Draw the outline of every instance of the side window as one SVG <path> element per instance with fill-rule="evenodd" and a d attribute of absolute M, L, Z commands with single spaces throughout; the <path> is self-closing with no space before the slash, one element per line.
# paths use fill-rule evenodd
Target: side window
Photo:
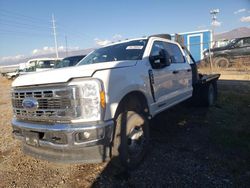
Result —
<path fill-rule="evenodd" d="M 243 45 L 243 39 L 239 40 L 235 45 L 237 47 L 242 47 Z"/>
<path fill-rule="evenodd" d="M 163 48 L 164 50 L 164 46 L 163 42 L 159 41 L 155 41 L 153 44 L 151 51 L 150 56 L 154 56 L 159 55 L 160 52 Z"/>
<path fill-rule="evenodd" d="M 163 42 L 165 43 L 165 47 L 167 51 L 170 56 L 172 63 L 185 63 L 185 60 L 181 51 L 178 45 L 171 43 Z"/>
<path fill-rule="evenodd" d="M 250 38 L 246 38 L 244 39 L 243 40 L 243 46 L 250 46 Z"/>

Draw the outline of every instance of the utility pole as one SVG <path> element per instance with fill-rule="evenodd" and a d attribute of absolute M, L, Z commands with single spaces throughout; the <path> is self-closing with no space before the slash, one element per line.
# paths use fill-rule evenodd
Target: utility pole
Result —
<path fill-rule="evenodd" d="M 212 20 L 211 24 L 212 28 L 212 43 L 214 40 L 214 34 L 215 30 L 214 32 L 215 28 L 215 24 L 219 21 L 217 21 L 217 14 L 220 12 L 219 9 L 214 9 L 210 11 L 211 17 L 212 15 Z"/>
<path fill-rule="evenodd" d="M 212 62 L 213 62 L 211 54 L 211 47 L 213 47 L 215 43 L 214 36 L 215 25 L 218 21 L 217 20 L 217 14 L 219 13 L 219 9 L 214 9 L 210 11 L 210 13 L 212 17 L 211 27 L 212 29 L 212 35 L 211 44 L 209 46 L 209 56 L 210 64 L 211 72 L 213 72 L 213 66 Z"/>
<path fill-rule="evenodd" d="M 57 37 L 56 32 L 56 28 L 55 23 L 54 14 L 52 14 L 52 24 L 54 39 L 55 44 L 56 58 L 60 57 L 58 55 Z"/>
<path fill-rule="evenodd" d="M 67 36 L 65 34 L 65 38 L 66 50 L 66 56 L 68 56 L 68 47 Z"/>

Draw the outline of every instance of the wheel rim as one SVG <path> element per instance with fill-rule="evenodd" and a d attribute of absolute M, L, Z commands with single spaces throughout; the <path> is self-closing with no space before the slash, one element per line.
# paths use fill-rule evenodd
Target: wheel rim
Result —
<path fill-rule="evenodd" d="M 143 150 L 143 148 L 145 141 L 145 137 L 144 133 L 143 128 L 142 126 L 136 126 L 131 129 L 129 134 L 128 137 L 128 150 L 129 154 L 131 157 L 135 157 L 140 154 Z"/>
<path fill-rule="evenodd" d="M 225 69 L 228 65 L 228 60 L 224 58 L 220 60 L 219 60 L 217 64 L 217 66 L 222 68 L 225 67 Z"/>
<path fill-rule="evenodd" d="M 227 63 L 225 60 L 221 60 L 219 63 L 219 67 L 225 67 Z"/>

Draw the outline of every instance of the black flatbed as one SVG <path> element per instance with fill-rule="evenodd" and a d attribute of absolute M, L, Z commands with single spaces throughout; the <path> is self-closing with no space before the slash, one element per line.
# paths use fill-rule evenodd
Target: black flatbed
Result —
<path fill-rule="evenodd" d="M 220 74 L 208 74 L 210 75 L 204 74 L 199 74 L 199 79 L 197 80 L 197 84 L 205 84 L 212 81 L 218 80 L 220 76 Z"/>

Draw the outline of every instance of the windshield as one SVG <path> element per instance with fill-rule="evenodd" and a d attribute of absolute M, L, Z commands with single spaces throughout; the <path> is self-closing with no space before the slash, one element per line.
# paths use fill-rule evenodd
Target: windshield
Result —
<path fill-rule="evenodd" d="M 231 43 L 235 43 L 236 41 L 236 39 L 232 39 L 228 42 Z"/>
<path fill-rule="evenodd" d="M 53 68 L 55 61 L 53 60 L 42 60 L 44 61 L 39 61 L 36 66 L 36 68 Z"/>
<path fill-rule="evenodd" d="M 56 64 L 54 68 L 60 68 L 72 66 L 76 65 L 79 61 L 85 57 L 85 55 L 81 56 L 76 56 L 64 58 L 63 60 Z"/>
<path fill-rule="evenodd" d="M 145 39 L 143 40 L 138 40 L 130 41 L 113 45 L 101 48 L 94 51 L 83 59 L 84 60 L 80 61 L 78 65 L 82 65 L 89 64 L 105 62 L 113 61 L 132 60 L 141 60 L 145 49 L 147 40 Z"/>

